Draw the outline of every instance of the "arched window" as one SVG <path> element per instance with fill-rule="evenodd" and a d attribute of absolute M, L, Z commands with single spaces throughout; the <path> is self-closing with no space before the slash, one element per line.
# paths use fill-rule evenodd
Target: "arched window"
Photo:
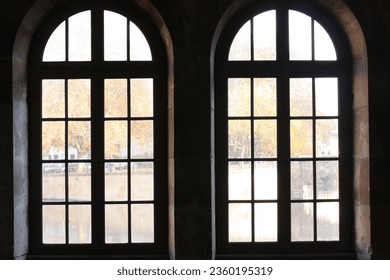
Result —
<path fill-rule="evenodd" d="M 316 255 L 320 258 L 333 257 L 350 257 L 353 250 L 352 240 L 352 201 L 351 154 L 352 148 L 351 109 L 350 56 L 348 44 L 340 28 L 325 11 L 300 1 L 258 1 L 236 14 L 225 27 L 216 49 L 216 107 L 216 220 L 217 256 L 237 255 L 263 255 L 287 258 L 299 254 Z"/>
<path fill-rule="evenodd" d="M 49 19 L 36 40 L 31 61 L 30 128 L 31 143 L 30 148 L 31 179 L 30 198 L 30 250 L 32 255 L 90 255 L 95 257 L 99 255 L 151 255 L 155 258 L 167 257 L 166 132 L 166 88 L 164 48 L 158 33 L 146 14 L 131 6 L 123 6 L 113 1 L 93 1 L 75 6 L 64 7 Z"/>

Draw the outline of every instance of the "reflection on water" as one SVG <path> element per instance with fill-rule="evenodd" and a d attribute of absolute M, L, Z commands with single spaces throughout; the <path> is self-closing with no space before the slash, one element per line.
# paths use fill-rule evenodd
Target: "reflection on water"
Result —
<path fill-rule="evenodd" d="M 131 197 L 132 201 L 146 201 L 139 204 L 128 205 L 127 185 L 128 181 L 128 173 L 127 164 L 112 163 L 106 170 L 106 198 L 104 226 L 105 226 L 105 243 L 154 243 L 154 233 L 153 176 L 154 172 L 153 163 L 144 163 L 131 163 L 130 178 Z M 43 166 L 43 200 L 46 204 L 51 202 L 62 203 L 57 205 L 43 205 L 43 243 L 48 244 L 65 244 L 67 235 L 69 244 L 88 244 L 92 242 L 92 222 L 91 191 L 91 169 L 89 163 L 70 163 L 67 180 L 68 186 L 68 202 L 78 202 L 77 206 L 71 203 L 67 208 L 64 203 L 65 199 L 65 164 L 50 164 L 54 167 Z M 68 231 L 66 234 L 66 210 L 68 219 Z M 109 202 L 124 202 L 115 205 Z"/>
<path fill-rule="evenodd" d="M 229 242 L 252 242 L 252 231 L 256 242 L 277 242 L 278 217 L 277 212 L 277 173 L 276 162 L 256 162 L 256 167 L 253 173 L 255 182 L 254 189 L 255 199 L 263 201 L 259 202 L 251 202 L 251 183 L 251 162 L 229 162 L 229 169 L 229 218 Z M 317 230 L 316 235 L 316 241 L 339 241 L 339 202 L 329 202 L 325 201 L 313 203 L 313 171 L 310 175 L 304 178 L 299 170 L 304 169 L 306 175 L 310 173 L 306 171 L 313 168 L 313 162 L 292 162 L 292 197 L 296 202 L 291 203 L 291 241 L 295 242 L 306 241 L 315 241 L 315 222 Z M 338 161 L 317 161 L 317 198 L 328 199 L 338 198 Z"/>

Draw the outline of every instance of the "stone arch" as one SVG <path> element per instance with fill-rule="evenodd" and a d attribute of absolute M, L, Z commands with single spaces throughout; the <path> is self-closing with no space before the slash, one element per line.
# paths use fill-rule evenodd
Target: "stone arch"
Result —
<path fill-rule="evenodd" d="M 319 5 L 333 15 L 335 19 L 341 25 L 348 40 L 352 56 L 352 80 L 353 102 L 352 108 L 353 118 L 353 187 L 354 194 L 353 201 L 354 208 L 355 246 L 358 259 L 371 259 L 370 199 L 369 135 L 368 72 L 368 65 L 367 48 L 363 31 L 356 17 L 343 0 L 306 0 L 309 2 Z M 233 2 L 223 15 L 220 20 L 213 37 L 211 49 L 210 63 L 211 67 L 210 71 L 211 75 L 211 114 L 212 162 L 214 158 L 214 130 L 215 126 L 214 121 L 214 102 L 215 98 L 214 85 L 214 61 L 217 44 L 224 28 L 234 14 L 247 5 L 248 5 L 258 0 L 250 0 L 238 1 Z M 215 256 L 215 210 L 213 213 L 213 252 Z M 213 202 L 215 199 L 215 180 L 213 176 L 212 189 Z"/>
<path fill-rule="evenodd" d="M 60 0 L 38 0 L 32 6 L 23 19 L 16 34 L 13 52 L 12 63 L 13 71 L 12 75 L 13 79 L 13 136 L 14 174 L 13 173 L 14 182 L 14 258 L 19 259 L 25 258 L 28 253 L 29 245 L 28 201 L 29 197 L 28 193 L 29 189 L 28 150 L 28 108 L 27 104 L 28 90 L 28 75 L 30 46 L 44 19 L 54 11 L 66 2 L 71 2 L 71 0 L 62 1 Z M 142 11 L 149 15 L 160 34 L 165 47 L 167 59 L 167 88 L 168 100 L 173 101 L 173 50 L 171 37 L 167 27 L 159 12 L 156 9 L 149 1 L 141 0 L 123 0 L 123 2 L 135 5 Z M 173 242 L 173 185 L 169 184 L 169 251 L 172 257 L 174 253 Z M 169 156 L 173 154 L 173 141 L 170 139 L 173 134 L 173 102 L 169 102 L 168 107 L 168 152 Z M 173 165 L 169 165 L 168 170 L 169 172 L 168 177 L 173 176 Z"/>

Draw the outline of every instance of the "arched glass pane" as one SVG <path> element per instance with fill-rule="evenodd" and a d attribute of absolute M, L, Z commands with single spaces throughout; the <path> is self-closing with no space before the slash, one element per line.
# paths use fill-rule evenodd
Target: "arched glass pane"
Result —
<path fill-rule="evenodd" d="M 228 113 L 229 117 L 240 116 L 249 116 L 251 107 L 251 80 L 247 78 L 233 78 L 228 80 Z"/>
<path fill-rule="evenodd" d="M 88 79 L 74 79 L 72 80 L 68 80 L 68 117 L 75 118 L 86 118 L 90 117 L 91 113 L 91 81 Z"/>
<path fill-rule="evenodd" d="M 63 118 L 65 115 L 65 84 L 64 80 L 60 79 L 52 80 L 47 79 L 42 81 L 42 118 Z"/>
<path fill-rule="evenodd" d="M 55 160 L 60 160 L 65 158 L 65 123 L 61 121 L 46 121 L 42 123 L 42 159 Z"/>
<path fill-rule="evenodd" d="M 254 60 L 276 60 L 276 14 L 275 10 L 265 12 L 253 18 L 254 31 L 253 35 L 254 45 Z"/>
<path fill-rule="evenodd" d="M 254 116 L 276 116 L 276 100 L 276 88 L 277 80 L 274 78 L 255 78 L 254 81 L 254 94 L 253 92 L 254 98 L 253 103 L 254 109 Z"/>
<path fill-rule="evenodd" d="M 313 153 L 313 124 L 312 120 L 308 120 L 304 119 L 305 120 L 290 120 L 290 136 L 291 158 L 297 158 L 312 157 Z"/>
<path fill-rule="evenodd" d="M 129 35 L 130 41 L 130 60 L 133 61 L 151 61 L 152 57 L 150 47 L 144 35 L 140 29 L 133 23 L 130 20 L 130 37 Z"/>
<path fill-rule="evenodd" d="M 332 40 L 329 35 L 321 25 L 315 21 L 314 24 L 314 46 L 315 60 L 329 60 L 333 61 L 337 60 L 337 57 L 334 45 L 333 44 Z"/>
<path fill-rule="evenodd" d="M 89 205 L 70 205 L 69 208 L 69 222 L 68 220 L 69 226 L 69 244 L 90 244 L 92 240 L 91 231 L 92 227 L 91 206 Z"/>
<path fill-rule="evenodd" d="M 311 26 L 312 18 L 304 14 L 293 10 L 289 10 L 289 34 L 290 60 L 311 60 L 312 56 L 312 35 L 311 37 L 312 30 Z"/>
<path fill-rule="evenodd" d="M 127 95 L 127 91 L 128 83 L 127 79 L 105 79 L 105 96 L 104 100 L 105 104 L 105 117 L 126 117 L 128 113 Z"/>
<path fill-rule="evenodd" d="M 314 241 L 314 210 L 313 203 L 291 203 L 291 242 L 308 241 Z"/>
<path fill-rule="evenodd" d="M 250 21 L 248 21 L 248 22 L 244 24 L 242 28 L 239 30 L 234 39 L 231 46 L 229 54 L 229 59 L 230 61 L 239 60 L 250 60 L 251 58 L 251 28 Z"/>
<path fill-rule="evenodd" d="M 290 171 L 291 169 L 291 176 L 290 180 L 291 188 L 291 200 L 308 200 L 313 199 L 313 177 L 314 179 L 313 170 L 313 161 L 292 161 Z"/>
<path fill-rule="evenodd" d="M 42 240 L 44 244 L 65 244 L 66 240 L 66 231 L 65 222 L 66 218 L 65 211 L 65 206 L 61 205 L 42 205 L 42 231 L 43 233 Z"/>
<path fill-rule="evenodd" d="M 255 222 L 255 242 L 273 242 L 277 241 L 277 203 L 256 203 L 254 208 Z"/>
<path fill-rule="evenodd" d="M 247 161 L 240 161 L 238 162 L 229 162 L 228 186 L 228 194 L 229 200 L 251 200 L 251 163 Z"/>
<path fill-rule="evenodd" d="M 109 11 L 104 11 L 104 61 L 127 61 L 127 19 L 123 16 L 119 14 Z"/>
<path fill-rule="evenodd" d="M 79 159 L 90 159 L 91 149 L 91 125 L 90 121 L 72 121 L 68 123 L 68 156 L 71 160 L 73 157 Z"/>
<path fill-rule="evenodd" d="M 136 204 L 138 205 L 133 204 L 131 207 L 131 241 L 134 243 L 154 243 L 154 206 L 151 204 Z"/>
<path fill-rule="evenodd" d="M 325 203 L 317 203 L 317 237 L 319 241 L 337 241 L 340 239 L 339 216 L 340 216 L 339 211 L 339 202 L 329 202 Z"/>
<path fill-rule="evenodd" d="M 105 121 L 105 159 L 126 159 L 128 152 L 128 121 Z"/>
<path fill-rule="evenodd" d="M 133 162 L 131 165 L 131 200 L 136 201 L 145 201 L 149 200 L 149 201 L 154 199 L 154 162 Z"/>
<path fill-rule="evenodd" d="M 312 78 L 290 78 L 290 116 L 313 116 L 312 99 Z"/>
<path fill-rule="evenodd" d="M 311 12 L 307 6 L 303 11 L 294 1 L 283 3 L 270 10 L 262 10 L 265 6 L 261 7 L 251 18 L 244 18 L 257 7 L 252 6 L 235 18 L 232 24 L 242 22 L 221 35 L 232 42 L 229 50 L 223 42 L 217 52 L 222 52 L 221 56 L 216 56 L 216 71 L 220 73 L 216 81 L 218 92 L 216 96 L 217 124 L 222 130 L 216 130 L 222 140 L 216 143 L 216 177 L 220 179 L 218 186 L 224 193 L 217 205 L 224 213 L 215 219 L 221 220 L 222 229 L 217 231 L 217 243 L 222 248 L 221 253 L 244 253 L 255 248 L 261 252 L 263 248 L 274 249 L 269 245 L 254 244 L 282 240 L 289 240 L 293 254 L 308 246 L 309 242 L 320 251 L 327 246 L 324 241 L 342 241 L 351 232 L 341 232 L 342 221 L 340 217 L 348 210 L 340 198 L 346 194 L 342 181 L 350 167 L 344 164 L 349 156 L 345 134 L 342 130 L 350 116 L 341 113 L 348 104 L 340 104 L 340 96 L 344 95 L 339 85 L 346 78 L 340 75 L 339 68 L 349 67 L 336 62 L 339 51 L 332 40 L 335 27 L 315 11 Z M 288 224 L 289 230 L 279 229 L 277 225 Z M 278 163 L 282 160 L 288 160 L 288 166 Z M 324 26 L 317 22 L 317 18 L 323 20 Z"/>
<path fill-rule="evenodd" d="M 131 105 L 131 117 L 153 117 L 153 79 L 130 79 Z"/>
<path fill-rule="evenodd" d="M 45 47 L 45 49 L 43 55 L 43 62 L 60 61 L 65 61 L 66 57 L 65 35 L 65 29 L 66 31 L 65 25 L 66 25 L 65 21 L 59 25 L 51 35 Z"/>
<path fill-rule="evenodd" d="M 123 204 L 106 204 L 105 207 L 105 244 L 114 243 L 128 243 L 128 206 Z"/>
<path fill-rule="evenodd" d="M 91 61 L 91 11 L 86 11 L 77 14 L 69 18 L 69 61 Z"/>
<path fill-rule="evenodd" d="M 153 44 L 160 38 L 143 14 L 133 10 L 131 14 L 106 10 L 100 5 L 90 3 L 88 7 L 59 20 L 42 32 L 47 35 L 41 42 L 38 59 L 31 71 L 39 69 L 39 76 L 32 81 L 39 107 L 32 119 L 33 127 L 37 127 L 37 134 L 33 142 L 40 155 L 31 159 L 37 171 L 33 176 L 39 187 L 31 199 L 39 206 L 32 214 L 32 219 L 38 223 L 38 230 L 31 237 L 40 252 L 46 253 L 44 244 L 60 244 L 58 251 L 67 253 L 66 248 L 78 244 L 87 244 L 97 255 L 105 252 L 101 243 L 112 244 L 117 243 L 127 247 L 126 251 L 137 256 L 145 248 L 145 254 L 162 253 L 166 238 L 160 238 L 162 231 L 166 231 L 165 219 L 157 219 L 156 213 L 163 213 L 167 206 L 160 193 L 164 191 L 165 184 L 161 178 L 165 176 L 164 149 L 159 143 L 166 138 L 166 129 L 158 127 L 159 119 L 165 115 L 164 111 L 154 107 L 164 106 L 165 96 L 156 95 L 155 88 L 164 88 L 164 79 L 156 79 L 164 74 L 165 65 L 152 63 L 152 59 L 163 55 L 159 47 L 152 53 Z M 100 230 L 102 237 L 97 239 L 95 230 Z M 97 157 L 103 157 L 99 164 L 92 160 Z M 94 196 L 96 192 L 104 194 L 99 197 Z M 101 213 L 92 211 L 100 207 Z M 97 74 L 95 64 L 100 64 Z M 54 71 L 51 62 L 56 62 Z M 132 14 L 138 20 L 133 21 Z M 84 252 L 81 247 L 80 254 Z"/>
<path fill-rule="evenodd" d="M 154 151 L 153 146 L 154 142 L 154 138 L 153 121 L 147 120 L 141 120 L 137 121 L 131 121 L 131 159 L 152 159 L 154 156 Z"/>
<path fill-rule="evenodd" d="M 252 240 L 251 234 L 252 230 L 251 205 L 250 203 L 230 203 L 229 206 L 228 222 L 229 226 L 229 242 L 251 242 Z"/>
<path fill-rule="evenodd" d="M 316 104 L 316 116 L 338 116 L 339 107 L 338 100 L 338 78 L 315 78 Z"/>

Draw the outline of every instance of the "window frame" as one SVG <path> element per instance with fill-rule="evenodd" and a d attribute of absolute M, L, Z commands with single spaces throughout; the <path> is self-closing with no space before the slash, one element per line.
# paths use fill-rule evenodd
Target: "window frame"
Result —
<path fill-rule="evenodd" d="M 62 7 L 48 17 L 33 42 L 29 59 L 29 70 L 30 75 L 28 103 L 29 109 L 29 213 L 29 249 L 30 258 L 105 258 L 110 255 L 119 258 L 143 258 L 164 259 L 168 258 L 167 168 L 167 114 L 166 110 L 167 98 L 166 57 L 164 45 L 160 34 L 148 15 L 135 6 L 115 1 L 86 1 L 76 1 Z M 42 79 L 91 79 L 91 151 L 92 155 L 90 161 L 94 170 L 91 180 L 91 196 L 92 244 L 42 244 L 42 178 L 41 125 L 42 121 L 41 102 L 41 84 Z M 104 79 L 116 79 L 153 78 L 153 100 L 154 112 L 153 116 L 154 142 L 154 243 L 131 243 L 105 244 L 104 237 L 104 164 L 106 160 L 104 156 Z M 104 45 L 103 40 L 104 28 L 103 17 L 104 10 L 112 11 L 122 15 L 133 22 L 140 28 L 147 39 L 152 53 L 152 61 L 104 61 Z M 67 61 L 67 56 L 64 62 L 43 62 L 42 58 L 46 43 L 57 26 L 71 16 L 86 10 L 91 10 L 91 61 Z M 69 158 L 62 161 L 66 164 L 73 161 Z M 129 115 L 126 119 L 129 123 L 133 118 Z M 127 204 L 129 208 L 133 201 L 128 200 Z M 70 118 L 66 117 L 63 121 L 67 122 Z M 69 204 L 69 200 L 63 204 Z"/>
<path fill-rule="evenodd" d="M 353 199 L 352 182 L 353 178 L 352 161 L 352 141 L 353 137 L 352 122 L 352 60 L 348 41 L 337 21 L 329 12 L 318 6 L 301 1 L 258 1 L 248 5 L 233 15 L 224 27 L 216 47 L 215 78 L 215 159 L 216 207 L 216 258 L 298 258 L 302 257 L 319 258 L 354 258 L 353 234 Z M 228 241 L 228 168 L 228 121 L 227 104 L 228 78 L 276 78 L 277 88 L 277 151 L 278 173 L 278 242 L 253 242 L 232 242 Z M 339 146 L 340 230 L 340 241 L 290 242 L 291 223 L 290 204 L 290 141 L 289 124 L 291 117 L 289 113 L 289 78 L 315 78 L 319 77 L 337 77 L 339 82 L 338 88 L 339 108 Z M 304 13 L 322 25 L 332 39 L 337 55 L 337 61 L 301 61 L 289 61 L 288 30 L 288 10 L 294 10 Z M 253 48 L 251 61 L 228 61 L 230 47 L 236 34 L 244 24 L 255 16 L 270 10 L 276 10 L 276 53 L 277 57 L 275 61 L 253 61 Z M 250 201 L 253 210 L 254 201 L 252 197 Z M 252 237 L 254 219 L 252 214 Z M 281 219 L 282 214 L 290 218 Z M 314 114 L 310 119 L 316 120 Z M 252 186 L 253 188 L 253 176 L 251 176 Z M 316 161 L 314 154 L 311 158 Z M 253 114 L 250 119 L 254 119 Z M 249 160 L 254 161 L 253 157 Z"/>

